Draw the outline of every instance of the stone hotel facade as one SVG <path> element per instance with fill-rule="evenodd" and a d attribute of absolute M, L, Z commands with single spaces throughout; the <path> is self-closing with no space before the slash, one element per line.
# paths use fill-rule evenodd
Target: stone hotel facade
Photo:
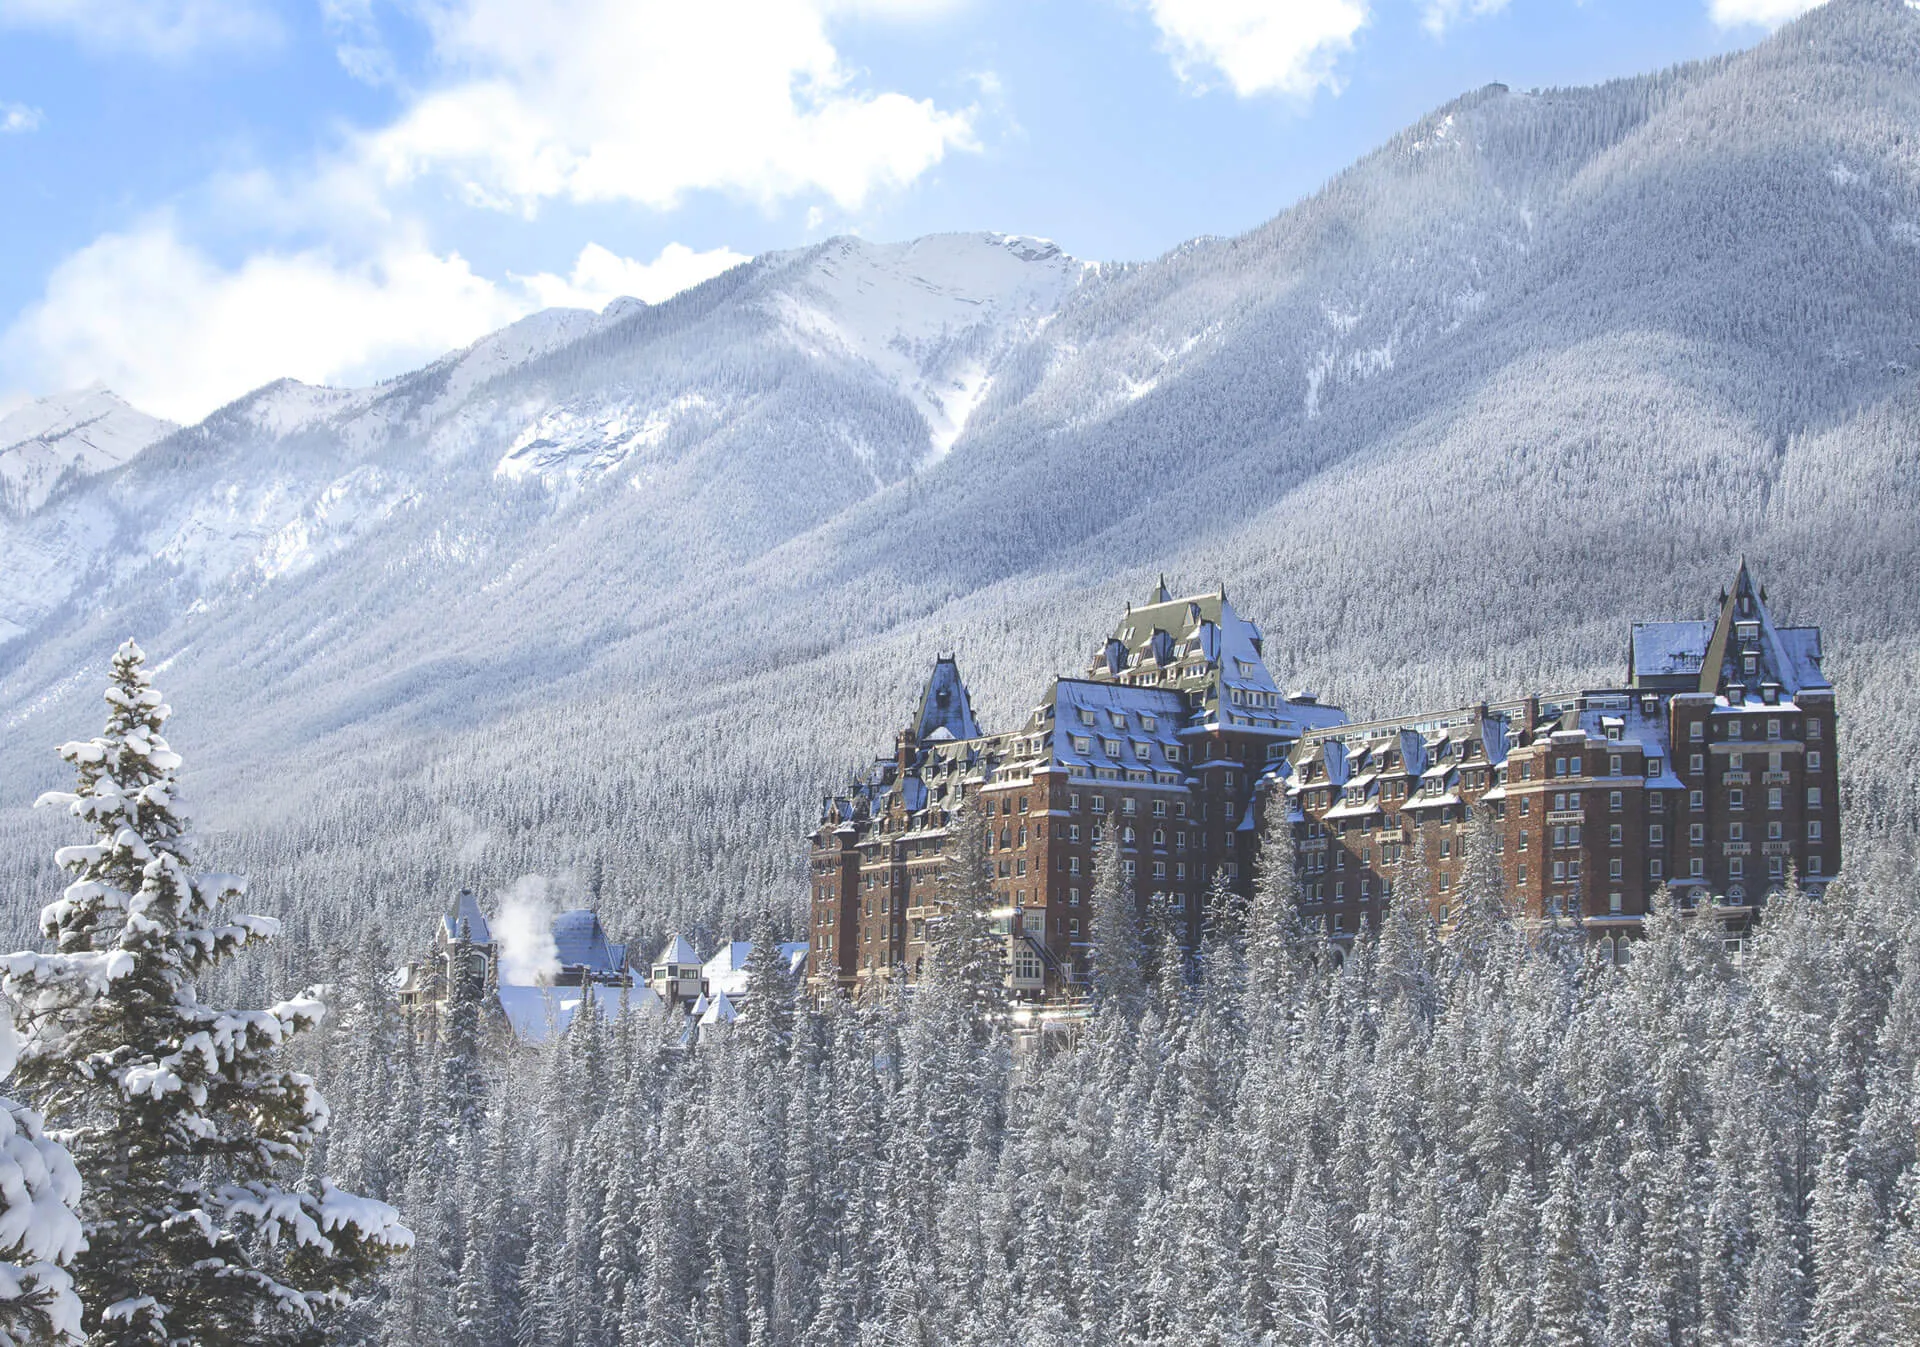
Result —
<path fill-rule="evenodd" d="M 1471 835 L 1492 851 L 1509 906 L 1530 918 L 1577 920 L 1608 959 L 1628 957 L 1631 939 L 1663 884 L 1714 914 L 1736 940 L 1791 871 L 1816 891 L 1839 867 L 1835 706 L 1816 628 L 1778 627 L 1744 563 L 1711 619 L 1633 624 L 1624 685 L 1360 723 L 1306 695 L 1283 695 L 1265 668 L 1261 628 L 1236 612 L 1222 591 L 1176 599 L 1164 584 L 1127 612 L 1082 677 L 1060 677 L 1018 730 L 983 734 L 953 658 L 938 659 L 915 718 L 847 793 L 825 800 L 811 854 L 811 985 L 864 995 L 919 969 L 938 902 L 952 813 L 969 798 L 984 820 L 1009 942 L 1009 985 L 1026 999 L 1071 994 L 1086 976 L 1094 840 L 1113 837 L 1135 894 L 1164 893 L 1189 942 L 1198 939 L 1205 889 L 1217 873 L 1245 892 L 1268 810 L 1288 809 L 1306 911 L 1339 943 L 1379 916 L 1396 891 L 1421 897 L 1444 925 L 1462 881 Z"/>

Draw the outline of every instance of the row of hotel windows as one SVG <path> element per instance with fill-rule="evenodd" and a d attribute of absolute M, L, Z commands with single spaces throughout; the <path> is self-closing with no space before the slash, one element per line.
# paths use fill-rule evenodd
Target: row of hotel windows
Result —
<path fill-rule="evenodd" d="M 1722 737 L 1726 739 L 1740 739 L 1745 737 L 1745 720 L 1733 715 L 1722 720 Z M 1764 728 L 1766 740 L 1779 740 L 1783 738 L 1783 721 L 1778 718 L 1766 718 Z M 1809 741 L 1818 741 L 1823 738 L 1822 723 L 1819 719 L 1809 719 L 1805 726 L 1805 738 Z M 1693 742 L 1702 742 L 1705 738 L 1705 721 L 1695 720 L 1689 723 L 1688 739 Z M 1791 736 L 1793 727 L 1789 723 L 1785 728 L 1787 735 Z M 1758 728 L 1759 718 L 1748 718 Z M 1756 728 L 1755 738 L 1760 737 Z"/>

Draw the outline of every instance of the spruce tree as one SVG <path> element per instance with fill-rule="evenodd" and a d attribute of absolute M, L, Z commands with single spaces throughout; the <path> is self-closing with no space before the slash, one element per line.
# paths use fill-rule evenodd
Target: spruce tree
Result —
<path fill-rule="evenodd" d="M 1251 902 L 1248 906 L 1247 967 L 1250 994 L 1257 1005 L 1266 1005 L 1291 992 L 1290 982 L 1317 958 L 1322 944 L 1308 928 L 1301 910 L 1301 894 L 1291 813 L 1283 791 L 1276 787 L 1267 800 Z"/>
<path fill-rule="evenodd" d="M 89 1331 L 98 1343 L 315 1341 L 319 1313 L 342 1304 L 389 1253 L 412 1242 L 393 1209 L 320 1182 L 315 1189 L 294 1183 L 302 1159 L 330 1116 L 313 1079 L 278 1065 L 279 1050 L 291 1036 L 319 1022 L 325 1007 L 310 993 L 257 1012 L 224 1010 L 201 1002 L 195 989 L 225 960 L 277 933 L 278 923 L 262 916 L 223 916 L 222 903 L 244 890 L 244 880 L 197 872 L 174 778 L 181 762 L 161 734 L 170 710 L 150 682 L 139 647 L 128 641 L 113 658 L 105 733 L 58 750 L 78 771 L 77 789 L 43 796 L 92 828 L 93 840 L 55 853 L 73 880 L 40 921 L 56 952 L 7 958 L 4 992 L 21 1011 L 24 1036 L 17 1079 L 69 1138 L 84 1185 L 82 1209 L 88 1246 L 72 1264 Z"/>
<path fill-rule="evenodd" d="M 1137 900 L 1131 883 L 1123 871 L 1119 829 L 1111 823 L 1106 824 L 1096 851 L 1092 897 L 1091 946 L 1092 977 L 1096 1000 L 1103 1009 L 1112 1008 L 1130 1016 L 1141 1008 L 1145 987 L 1142 966 L 1142 935 Z"/>
<path fill-rule="evenodd" d="M 82 1307 L 66 1269 L 83 1241 L 81 1221 L 75 1210 L 81 1191 L 80 1178 L 66 1147 L 46 1135 L 39 1114 L 10 1099 L 0 1098 L 0 1345 L 82 1340 Z M 9 1017 L 0 1013 L 0 1081 L 12 1073 L 19 1044 Z"/>

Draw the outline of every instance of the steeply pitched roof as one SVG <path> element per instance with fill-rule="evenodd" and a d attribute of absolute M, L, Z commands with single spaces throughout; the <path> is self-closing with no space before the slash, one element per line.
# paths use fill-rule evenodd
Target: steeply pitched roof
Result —
<path fill-rule="evenodd" d="M 565 969 L 581 968 L 592 974 L 616 975 L 624 970 L 626 945 L 610 942 L 595 913 L 589 910 L 576 910 L 559 914 L 552 923 L 552 933 L 560 963 Z"/>
<path fill-rule="evenodd" d="M 1805 688 L 1829 688 L 1830 683 L 1819 668 L 1819 634 L 1817 628 L 1777 629 L 1743 558 L 1731 589 L 1726 593 L 1702 663 L 1697 690 L 1702 693 L 1720 693 L 1730 684 L 1741 684 L 1751 693 L 1767 682 L 1777 683 L 1789 698 Z"/>
<path fill-rule="evenodd" d="M 692 946 L 683 936 L 676 934 L 652 961 L 656 965 L 668 964 L 679 965 L 699 965 L 701 961 Z"/>
<path fill-rule="evenodd" d="M 455 898 L 448 912 L 443 915 L 443 926 L 448 940 L 461 939 L 461 926 L 463 921 L 467 930 L 464 938 L 476 944 L 491 944 L 492 940 L 489 924 L 481 911 L 476 896 L 469 890 L 463 889 Z"/>
<path fill-rule="evenodd" d="M 915 732 L 919 741 L 923 743 L 936 738 L 966 740 L 982 737 L 971 706 L 968 691 L 958 671 L 955 657 L 946 655 L 938 658 L 925 688 Z"/>

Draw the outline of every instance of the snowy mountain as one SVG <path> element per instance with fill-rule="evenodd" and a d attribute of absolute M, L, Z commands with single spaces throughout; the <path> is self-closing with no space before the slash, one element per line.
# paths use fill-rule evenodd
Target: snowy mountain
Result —
<path fill-rule="evenodd" d="M 141 413 L 105 388 L 95 387 L 42 398 L 0 418 L 0 507 L 20 515 L 38 510 L 64 479 L 89 477 L 122 465 L 143 449 L 177 428 L 173 423 Z"/>
<path fill-rule="evenodd" d="M 1273 673 L 1365 713 L 1617 676 L 1628 619 L 1696 616 L 1746 553 L 1790 620 L 1822 623 L 1843 706 L 1877 729 L 1844 745 L 1854 817 L 1875 827 L 1913 826 L 1920 790 L 1920 621 L 1901 600 L 1920 578 L 1920 291 L 1919 14 L 1897 0 L 1833 0 L 1750 51 L 1586 90 L 1483 89 L 1434 112 L 1293 208 L 1240 238 L 1198 240 L 1148 264 L 1092 267 L 1036 240 L 968 234 L 886 245 L 845 238 L 756 260 L 660 305 L 538 315 L 412 374 L 360 391 L 272 384 L 0 526 L 0 780 L 41 784 L 58 774 L 43 746 L 86 729 L 104 655 L 131 632 L 163 661 L 210 824 L 233 830 L 253 871 L 410 919 L 450 884 L 589 870 L 605 875 L 604 911 L 712 921 L 794 881 L 798 836 L 820 791 L 885 743 L 936 649 L 955 646 L 987 724 L 1022 714 L 1045 675 L 1078 666 L 1119 607 L 1161 571 L 1195 587 L 1222 579 L 1266 630 Z M 40 824 L 0 812 L 0 890 L 23 911 L 40 902 Z"/>

